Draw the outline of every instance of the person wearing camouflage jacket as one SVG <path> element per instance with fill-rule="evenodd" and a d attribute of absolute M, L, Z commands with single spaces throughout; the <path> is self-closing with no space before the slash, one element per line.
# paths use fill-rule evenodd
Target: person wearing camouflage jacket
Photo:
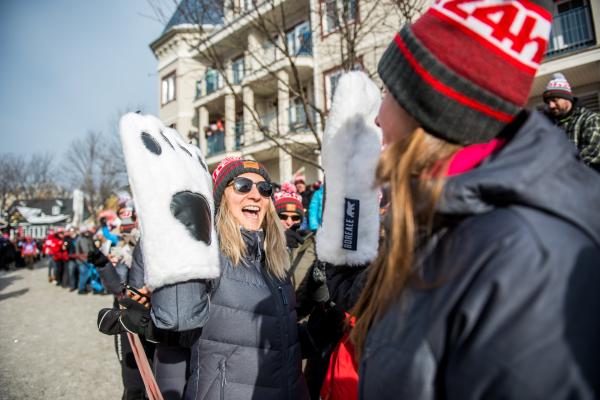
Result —
<path fill-rule="evenodd" d="M 587 165 L 600 172 L 600 114 L 592 111 L 580 105 L 578 99 L 572 95 L 570 86 L 563 74 L 557 73 L 548 84 L 543 95 L 544 101 L 546 104 L 546 114 L 554 124 L 566 132 L 569 139 L 578 148 L 580 157 Z"/>

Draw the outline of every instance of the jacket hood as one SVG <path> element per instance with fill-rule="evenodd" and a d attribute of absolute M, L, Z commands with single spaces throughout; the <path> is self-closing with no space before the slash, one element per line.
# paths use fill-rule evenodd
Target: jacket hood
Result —
<path fill-rule="evenodd" d="M 597 212 L 597 207 L 600 196 L 600 176 L 580 161 L 575 146 L 569 142 L 564 132 L 554 126 L 542 115 L 537 112 L 531 112 L 524 115 L 525 120 L 514 135 L 503 148 L 474 170 L 449 178 L 445 185 L 441 200 L 437 206 L 438 213 L 445 217 L 461 217 L 488 212 L 495 208 L 516 205 L 533 208 L 552 214 L 573 224 L 593 239 L 596 243 L 600 244 L 600 218 Z"/>

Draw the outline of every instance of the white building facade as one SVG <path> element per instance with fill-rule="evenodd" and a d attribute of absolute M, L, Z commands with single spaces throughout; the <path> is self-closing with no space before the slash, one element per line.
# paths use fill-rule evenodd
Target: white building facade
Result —
<path fill-rule="evenodd" d="M 158 61 L 160 93 L 160 117 L 167 125 L 174 126 L 185 138 L 197 144 L 202 149 L 211 170 L 226 156 L 237 155 L 254 159 L 264 164 L 276 182 L 290 181 L 296 171 L 303 171 L 308 184 L 322 178 L 320 170 L 304 160 L 319 164 L 319 154 L 315 132 L 320 140 L 323 128 L 317 109 L 327 113 L 337 81 L 343 69 L 344 50 L 340 48 L 344 28 L 349 29 L 356 23 L 362 28 L 355 45 L 356 58 L 350 68 L 362 69 L 376 77 L 377 61 L 400 26 L 400 17 L 386 14 L 387 7 L 374 8 L 374 2 L 354 0 L 275 0 L 254 3 L 242 0 L 235 3 L 236 7 L 224 9 L 222 24 L 206 25 L 205 31 L 210 30 L 210 40 L 203 43 L 202 49 L 191 49 L 190 43 L 198 30 L 198 24 L 183 23 L 173 24 L 174 16 L 161 36 L 150 45 Z M 280 32 L 277 39 L 266 37 L 265 31 L 257 28 L 257 18 L 274 21 Z M 226 64 L 224 69 L 213 68 L 202 54 L 209 47 L 219 54 Z M 274 143 L 268 136 L 280 137 L 287 151 Z M 298 86 L 304 93 L 304 102 L 298 94 Z M 365 14 L 369 14 L 369 21 L 361 21 Z"/>
<path fill-rule="evenodd" d="M 345 0 L 272 0 L 268 1 L 232 0 L 219 16 L 206 21 L 192 23 L 176 11 L 161 36 L 150 45 L 158 61 L 160 100 L 160 118 L 202 149 L 211 170 L 226 156 L 237 155 L 257 160 L 264 164 L 276 182 L 290 181 L 295 171 L 303 171 L 309 183 L 322 178 L 321 170 L 293 156 L 299 154 L 315 164 L 319 164 L 319 151 L 314 148 L 318 137 L 322 137 L 323 126 L 316 110 L 322 110 L 326 116 L 337 80 L 344 69 L 363 69 L 377 80 L 376 64 L 404 19 L 393 10 L 393 1 Z M 600 86 L 600 48 L 597 37 L 600 30 L 600 0 L 558 0 L 555 5 L 552 33 L 545 60 L 537 73 L 530 97 L 530 106 L 542 107 L 541 94 L 554 72 L 563 72 L 571 84 L 574 93 L 590 108 L 598 110 Z M 343 67 L 344 50 L 341 46 L 343 33 L 356 25 L 361 27 L 362 33 L 356 42 L 354 64 Z M 278 42 L 268 38 L 256 25 L 257 18 L 273 21 L 278 30 Z M 225 68 L 212 68 L 211 61 L 203 57 L 203 51 L 216 53 L 224 62 Z M 196 48 L 190 45 L 199 31 L 199 24 L 209 39 Z M 315 109 L 306 109 L 294 88 L 302 87 L 305 97 Z M 269 139 L 270 134 L 287 144 L 287 152 Z M 197 4 L 211 0 L 187 0 Z"/>
<path fill-rule="evenodd" d="M 587 107 L 595 111 L 600 111 L 600 43 L 598 39 L 600 32 L 600 1 L 594 0 L 560 0 L 555 2 L 552 30 L 548 48 L 544 61 L 537 73 L 531 93 L 529 105 L 540 108 L 543 104 L 542 95 L 548 82 L 556 72 L 562 72 L 570 83 L 573 93 Z"/>

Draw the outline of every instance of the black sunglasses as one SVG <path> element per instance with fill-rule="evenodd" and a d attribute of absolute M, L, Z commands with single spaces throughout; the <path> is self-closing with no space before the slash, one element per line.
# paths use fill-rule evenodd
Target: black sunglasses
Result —
<path fill-rule="evenodd" d="M 250 179 L 245 177 L 237 177 L 228 185 L 233 185 L 233 189 L 238 193 L 243 194 L 248 194 L 252 189 L 255 184 L 260 195 L 267 198 L 272 196 L 273 190 L 272 184 L 266 181 L 254 182 Z"/>
<path fill-rule="evenodd" d="M 293 216 L 283 214 L 279 214 L 279 216 L 280 220 L 284 221 L 290 219 L 290 217 L 293 222 L 299 222 L 301 219 L 302 218 L 298 215 L 291 215 Z"/>

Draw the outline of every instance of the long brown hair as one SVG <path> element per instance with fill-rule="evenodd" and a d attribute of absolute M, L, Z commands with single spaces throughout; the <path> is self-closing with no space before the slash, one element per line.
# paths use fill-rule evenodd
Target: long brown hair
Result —
<path fill-rule="evenodd" d="M 272 201 L 269 199 L 269 205 L 262 224 L 262 228 L 265 234 L 264 247 L 267 270 L 274 276 L 281 280 L 285 279 L 286 273 L 289 269 L 289 258 L 286 247 L 284 232 Z M 238 266 L 242 258 L 246 253 L 246 246 L 241 233 L 240 227 L 228 208 L 227 201 L 221 201 L 216 216 L 216 229 L 219 239 L 219 246 L 222 253 L 231 261 L 233 266 Z M 226 191 L 223 196 L 227 195 Z"/>
<path fill-rule="evenodd" d="M 351 333 L 351 338 L 355 346 L 357 360 L 361 357 L 367 334 L 372 325 L 399 296 L 413 274 L 414 251 L 417 245 L 417 232 L 419 228 L 431 227 L 435 207 L 443 189 L 446 161 L 460 148 L 428 134 L 421 128 L 417 128 L 411 135 L 392 144 L 382 153 L 376 172 L 376 185 L 389 185 L 391 198 L 388 224 L 389 228 L 384 233 L 384 238 L 377 257 L 371 265 L 366 284 L 356 304 L 351 312 L 356 318 L 356 323 Z"/>

